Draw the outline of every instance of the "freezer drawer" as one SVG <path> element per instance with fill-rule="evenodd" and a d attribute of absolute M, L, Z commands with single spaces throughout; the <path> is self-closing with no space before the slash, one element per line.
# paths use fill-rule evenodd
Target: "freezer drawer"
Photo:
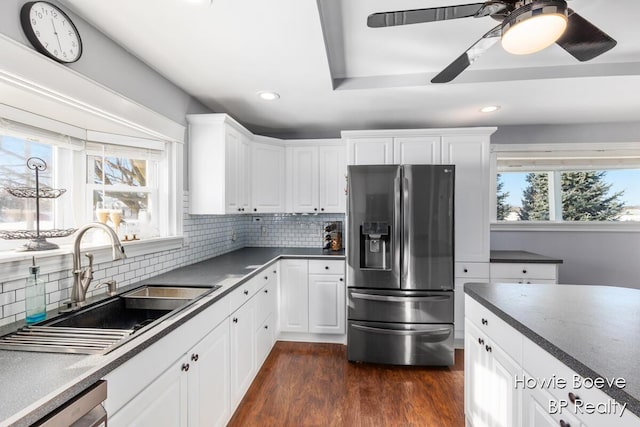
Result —
<path fill-rule="evenodd" d="M 454 323 L 454 293 L 450 291 L 416 291 L 378 290 L 349 288 L 349 299 L 348 318 L 352 320 L 405 323 Z"/>
<path fill-rule="evenodd" d="M 453 345 L 454 331 L 452 324 L 409 324 L 348 321 L 348 340 L 347 353 L 349 361 L 356 361 L 385 364 L 421 366 L 452 366 L 454 362 L 454 349 Z"/>

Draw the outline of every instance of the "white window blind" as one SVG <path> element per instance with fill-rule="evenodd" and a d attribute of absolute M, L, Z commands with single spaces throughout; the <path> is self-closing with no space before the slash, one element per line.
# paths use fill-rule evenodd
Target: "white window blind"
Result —
<path fill-rule="evenodd" d="M 46 144 L 76 151 L 85 149 L 85 142 L 81 139 L 69 135 L 63 134 L 18 122 L 5 118 L 0 118 L 0 134 L 38 143 Z"/>

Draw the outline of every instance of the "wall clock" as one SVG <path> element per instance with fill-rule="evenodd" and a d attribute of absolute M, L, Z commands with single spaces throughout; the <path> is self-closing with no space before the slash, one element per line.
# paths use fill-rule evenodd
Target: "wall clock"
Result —
<path fill-rule="evenodd" d="M 82 54 L 82 43 L 79 32 L 69 17 L 58 7 L 48 2 L 41 1 L 28 2 L 22 7 L 20 17 L 23 30 L 29 41 L 37 51 L 61 63 L 71 63 L 77 61 Z"/>

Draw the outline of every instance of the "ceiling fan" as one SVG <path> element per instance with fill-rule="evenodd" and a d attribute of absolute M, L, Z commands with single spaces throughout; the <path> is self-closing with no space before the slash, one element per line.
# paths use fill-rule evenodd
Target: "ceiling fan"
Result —
<path fill-rule="evenodd" d="M 566 0 L 488 0 L 483 3 L 376 13 L 369 15 L 367 23 L 369 27 L 374 28 L 449 20 L 470 17 L 479 18 L 490 16 L 501 23 L 490 30 L 461 55 L 430 81 L 433 83 L 446 83 L 452 81 L 501 38 L 504 50 L 514 54 L 528 54 L 536 52 L 556 43 L 579 61 L 588 61 L 610 50 L 618 44 L 615 40 L 568 7 Z"/>

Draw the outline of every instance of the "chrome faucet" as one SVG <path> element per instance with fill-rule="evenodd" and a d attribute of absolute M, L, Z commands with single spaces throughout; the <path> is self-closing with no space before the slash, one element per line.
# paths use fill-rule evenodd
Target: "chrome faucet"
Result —
<path fill-rule="evenodd" d="M 84 305 L 86 298 L 86 294 L 93 277 L 93 254 L 87 252 L 86 256 L 89 261 L 89 265 L 83 269 L 81 265 L 81 261 L 80 244 L 83 236 L 89 229 L 96 228 L 104 230 L 110 236 L 112 247 L 112 256 L 114 261 L 126 258 L 124 248 L 114 230 L 110 227 L 102 223 L 95 222 L 84 225 L 76 231 L 74 239 L 73 266 L 74 281 L 71 298 L 71 304 L 72 308 L 77 308 Z"/>

